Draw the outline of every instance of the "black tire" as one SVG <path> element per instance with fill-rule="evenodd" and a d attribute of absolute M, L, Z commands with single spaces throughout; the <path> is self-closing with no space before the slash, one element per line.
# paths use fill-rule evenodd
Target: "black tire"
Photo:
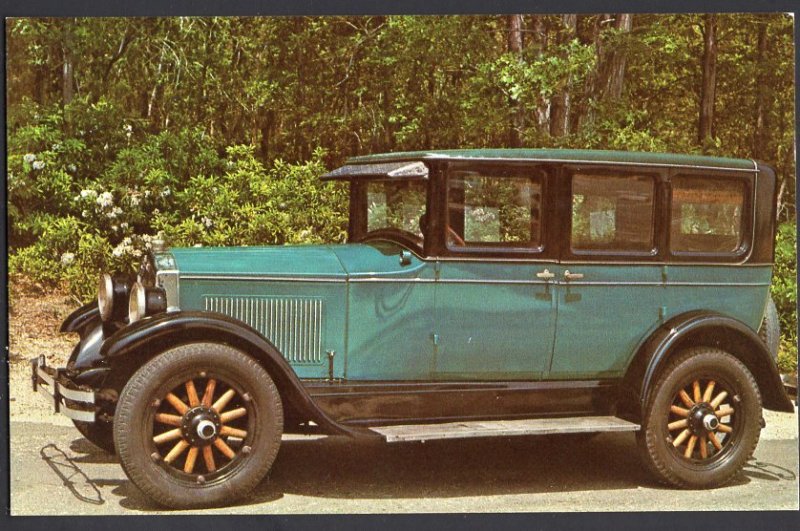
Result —
<path fill-rule="evenodd" d="M 719 349 L 707 347 L 695 347 L 677 355 L 660 374 L 653 390 L 641 429 L 637 434 L 637 440 L 643 462 L 657 479 L 669 485 L 684 488 L 711 488 L 723 485 L 737 475 L 753 453 L 760 435 L 762 410 L 760 394 L 753 376 L 740 360 Z M 702 419 L 708 418 L 711 425 L 716 417 L 721 427 L 713 429 L 705 428 Z M 708 400 L 707 396 L 722 397 L 722 391 L 726 392 L 722 402 L 714 406 L 715 400 Z M 683 389 L 686 394 L 693 407 L 685 403 L 680 393 Z M 700 391 L 701 400 L 696 400 L 695 381 Z M 683 418 L 687 425 L 676 426 Z M 732 411 L 728 416 L 722 411 Z M 712 393 L 705 393 L 710 386 Z"/>
<path fill-rule="evenodd" d="M 117 452 L 114 445 L 113 430 L 113 423 L 98 420 L 97 422 L 91 423 L 73 420 L 73 423 L 82 436 L 94 445 L 104 451 L 113 455 Z"/>
<path fill-rule="evenodd" d="M 780 340 L 780 323 L 776 306 L 773 299 L 770 296 L 759 332 L 759 335 L 767 346 L 774 359 L 777 359 Z"/>
<path fill-rule="evenodd" d="M 267 474 L 278 452 L 283 429 L 283 413 L 280 395 L 270 376 L 255 359 L 231 347 L 212 343 L 194 343 L 173 348 L 150 360 L 135 373 L 121 392 L 115 415 L 114 436 L 117 452 L 125 473 L 134 484 L 156 503 L 173 508 L 193 508 L 228 505 L 248 494 Z M 202 440 L 201 424 L 207 422 L 217 425 L 207 440 Z M 156 439 L 167 436 L 168 431 L 180 431 L 179 435 L 162 443 L 153 440 L 157 429 Z M 220 419 L 237 411 L 246 412 L 225 425 Z M 194 402 L 195 406 L 183 411 L 174 408 L 176 396 L 186 407 Z M 231 428 L 245 434 L 234 437 L 224 433 Z M 229 392 L 234 396 L 224 405 L 218 405 Z M 189 389 L 190 380 L 193 391 L 197 387 L 193 401 Z M 169 463 L 170 455 L 186 445 Z M 164 427 L 159 423 L 168 424 L 178 418 L 180 422 Z M 210 461 L 206 459 L 206 450 L 211 454 Z M 211 388 L 208 402 L 205 394 Z M 170 422 L 159 420 L 170 417 Z"/>

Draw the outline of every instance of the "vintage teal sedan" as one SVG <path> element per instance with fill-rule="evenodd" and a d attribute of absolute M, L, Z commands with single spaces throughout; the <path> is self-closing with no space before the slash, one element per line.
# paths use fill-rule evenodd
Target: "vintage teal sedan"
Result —
<path fill-rule="evenodd" d="M 61 327 L 81 337 L 64 369 L 33 361 L 33 383 L 92 443 L 117 454 L 130 480 L 158 503 L 176 508 L 226 504 L 247 494 L 269 472 L 284 433 L 314 433 L 379 438 L 389 443 L 447 438 L 636 431 L 642 462 L 658 479 L 676 487 L 703 488 L 723 485 L 738 474 L 755 449 L 763 423 L 762 410 L 794 411 L 764 337 L 775 342 L 774 318 L 758 335 L 769 301 L 775 229 L 776 177 L 770 166 L 750 160 L 644 153 L 526 149 L 411 152 L 357 157 L 321 178 L 350 182 L 350 220 L 348 244 L 226 248 L 153 248 L 136 279 L 110 274 L 101 275 L 97 303 L 76 310 Z"/>

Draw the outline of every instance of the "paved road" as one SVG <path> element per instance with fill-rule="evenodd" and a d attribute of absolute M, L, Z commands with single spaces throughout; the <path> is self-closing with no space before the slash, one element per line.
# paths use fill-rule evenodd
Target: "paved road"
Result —
<path fill-rule="evenodd" d="M 587 442 L 569 437 L 530 437 L 444 441 L 395 445 L 354 443 L 336 438 L 286 437 L 270 476 L 255 490 L 251 498 L 232 508 L 204 511 L 227 513 L 333 513 L 582 511 L 798 509 L 798 451 L 796 415 L 771 413 L 754 458 L 732 485 L 700 494 L 673 490 L 654 484 L 640 465 L 632 433 L 602 434 Z M 11 422 L 11 501 L 13 514 L 140 514 L 160 511 L 127 480 L 115 458 L 91 446 L 71 427 L 34 422 Z"/>

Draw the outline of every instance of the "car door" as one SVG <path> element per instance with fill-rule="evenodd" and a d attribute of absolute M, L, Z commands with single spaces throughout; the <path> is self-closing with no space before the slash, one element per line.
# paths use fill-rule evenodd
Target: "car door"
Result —
<path fill-rule="evenodd" d="M 657 171 L 625 168 L 605 169 L 594 167 L 576 167 L 564 170 L 560 192 L 568 208 L 562 209 L 559 224 L 564 229 L 560 237 L 563 242 L 561 265 L 554 270 L 559 287 L 558 318 L 553 356 L 547 377 L 551 379 L 601 379 L 621 376 L 632 354 L 642 338 L 655 328 L 663 317 L 664 296 L 661 215 L 662 178 Z"/>
<path fill-rule="evenodd" d="M 539 379 L 548 367 L 553 345 L 556 309 L 555 287 L 551 277 L 555 262 L 548 258 L 549 250 L 544 241 L 548 222 L 545 218 L 546 173 L 542 167 L 530 165 L 473 165 L 453 166 L 447 174 L 444 192 L 443 248 L 438 263 L 434 318 L 434 371 L 436 379 L 455 380 L 484 380 Z"/>

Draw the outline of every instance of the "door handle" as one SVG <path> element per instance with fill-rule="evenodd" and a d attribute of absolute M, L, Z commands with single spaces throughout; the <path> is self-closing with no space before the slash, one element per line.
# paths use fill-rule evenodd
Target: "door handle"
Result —
<path fill-rule="evenodd" d="M 548 269 L 543 269 L 545 270 L 536 274 L 537 278 L 538 278 L 546 280 L 551 280 L 555 278 L 555 274 L 550 272 Z"/>
<path fill-rule="evenodd" d="M 580 273 L 572 273 L 568 270 L 565 270 L 563 274 L 565 280 L 567 281 L 583 279 L 584 278 L 584 274 Z"/>

